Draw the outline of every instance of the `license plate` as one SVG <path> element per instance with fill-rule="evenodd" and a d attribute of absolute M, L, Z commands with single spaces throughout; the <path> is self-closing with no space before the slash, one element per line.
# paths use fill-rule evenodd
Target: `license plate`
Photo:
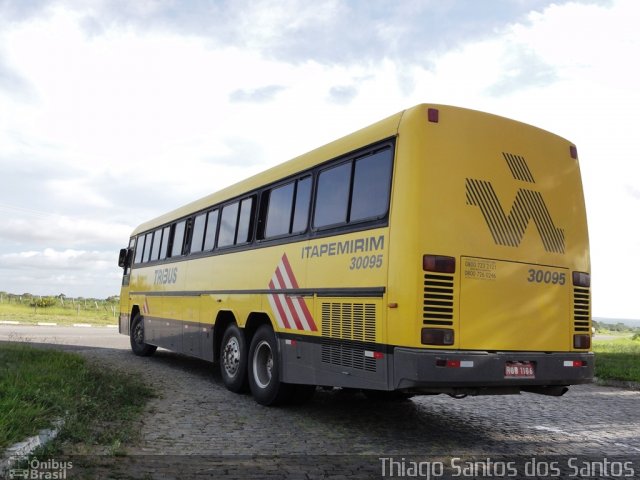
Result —
<path fill-rule="evenodd" d="M 505 377 L 512 378 L 535 378 L 535 373 L 534 364 L 531 362 L 506 362 L 505 367 Z"/>

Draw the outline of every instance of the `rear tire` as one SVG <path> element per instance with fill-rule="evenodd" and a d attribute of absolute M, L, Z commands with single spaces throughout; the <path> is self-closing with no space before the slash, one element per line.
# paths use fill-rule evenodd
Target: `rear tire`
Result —
<path fill-rule="evenodd" d="M 134 317 L 130 334 L 130 343 L 132 352 L 138 356 L 150 356 L 157 350 L 157 346 L 145 343 L 144 326 L 144 319 L 138 314 Z"/>
<path fill-rule="evenodd" d="M 262 325 L 256 332 L 253 337 L 249 351 L 248 362 L 248 374 L 249 386 L 255 400 L 262 405 L 271 406 L 284 403 L 290 398 L 293 391 L 293 386 L 280 381 L 280 369 L 276 337 L 270 325 Z"/>
<path fill-rule="evenodd" d="M 222 379 L 227 389 L 236 393 L 241 393 L 247 391 L 247 352 L 246 341 L 243 333 L 236 324 L 230 324 L 225 330 L 221 344 L 219 362 Z"/>

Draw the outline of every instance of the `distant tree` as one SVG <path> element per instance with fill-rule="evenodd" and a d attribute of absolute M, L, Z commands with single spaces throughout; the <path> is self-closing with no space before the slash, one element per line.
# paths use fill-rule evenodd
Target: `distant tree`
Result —
<path fill-rule="evenodd" d="M 32 297 L 30 304 L 31 307 L 46 308 L 51 307 L 56 305 L 57 301 L 57 297 L 52 297 L 41 297 L 40 298 Z"/>

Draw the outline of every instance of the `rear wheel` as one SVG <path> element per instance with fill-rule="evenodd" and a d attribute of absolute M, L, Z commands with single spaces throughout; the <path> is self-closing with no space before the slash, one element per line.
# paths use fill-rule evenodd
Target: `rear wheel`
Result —
<path fill-rule="evenodd" d="M 274 332 L 270 326 L 264 325 L 258 329 L 253 337 L 249 351 L 248 374 L 249 385 L 256 402 L 268 406 L 281 404 L 288 400 L 293 392 L 293 386 L 280 381 L 280 377 L 277 344 Z"/>
<path fill-rule="evenodd" d="M 133 320 L 130 336 L 130 342 L 131 348 L 134 354 L 140 356 L 151 356 L 156 350 L 158 346 L 150 345 L 145 343 L 144 326 L 143 316 L 136 315 Z"/>
<path fill-rule="evenodd" d="M 247 354 L 246 341 L 244 335 L 240 329 L 236 324 L 230 324 L 226 329 L 223 336 L 219 360 L 221 375 L 224 383 L 227 389 L 233 392 L 239 393 L 245 391 L 247 386 Z"/>

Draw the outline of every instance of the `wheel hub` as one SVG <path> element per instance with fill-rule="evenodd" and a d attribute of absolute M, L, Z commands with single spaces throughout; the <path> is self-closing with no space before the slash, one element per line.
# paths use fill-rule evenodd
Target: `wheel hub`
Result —
<path fill-rule="evenodd" d="M 239 368 L 240 360 L 240 346 L 236 337 L 231 337 L 224 347 L 223 352 L 223 364 L 225 371 L 229 377 L 234 377 L 237 373 Z"/>

